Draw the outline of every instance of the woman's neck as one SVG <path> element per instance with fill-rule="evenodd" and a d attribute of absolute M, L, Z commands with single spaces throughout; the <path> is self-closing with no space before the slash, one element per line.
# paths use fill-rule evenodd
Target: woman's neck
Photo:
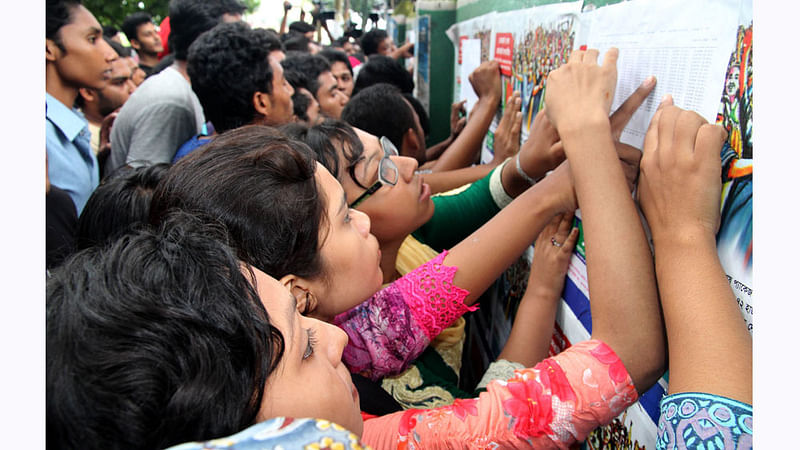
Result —
<path fill-rule="evenodd" d="M 380 242 L 381 258 L 381 269 L 383 273 L 383 284 L 390 283 L 400 277 L 396 269 L 396 262 L 399 251 L 404 239 L 399 240 L 386 243 Z"/>

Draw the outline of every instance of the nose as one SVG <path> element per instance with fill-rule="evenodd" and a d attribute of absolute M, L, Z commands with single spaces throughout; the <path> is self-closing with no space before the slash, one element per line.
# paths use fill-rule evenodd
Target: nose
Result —
<path fill-rule="evenodd" d="M 128 93 L 129 95 L 133 93 L 136 89 L 136 85 L 131 78 L 126 81 L 126 84 L 128 89 Z"/>
<path fill-rule="evenodd" d="M 336 366 L 341 363 L 343 350 L 347 344 L 349 339 L 347 334 L 340 327 L 324 322 L 319 321 L 324 328 L 328 339 L 325 340 L 331 344 L 326 349 L 328 358 L 334 366 Z"/>
<path fill-rule="evenodd" d="M 111 63 L 118 58 L 116 51 L 102 38 L 99 43 L 105 59 L 107 63 Z"/>
<path fill-rule="evenodd" d="M 418 167 L 418 161 L 414 158 L 407 157 L 403 156 L 391 156 L 390 158 L 394 161 L 398 168 L 400 176 L 407 182 L 411 182 Z"/>
<path fill-rule="evenodd" d="M 350 209 L 351 218 L 357 229 L 365 238 L 370 234 L 371 224 L 371 220 L 367 214 L 355 209 Z"/>

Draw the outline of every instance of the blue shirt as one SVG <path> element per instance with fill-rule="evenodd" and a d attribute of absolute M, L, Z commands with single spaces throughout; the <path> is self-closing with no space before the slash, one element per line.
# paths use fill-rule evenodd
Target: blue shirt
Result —
<path fill-rule="evenodd" d="M 99 183 L 99 168 L 96 156 L 90 147 L 90 134 L 87 121 L 77 109 L 70 108 L 46 92 L 46 147 L 48 162 L 48 175 L 51 183 L 67 192 L 75 204 L 76 211 L 80 214 L 89 197 Z"/>

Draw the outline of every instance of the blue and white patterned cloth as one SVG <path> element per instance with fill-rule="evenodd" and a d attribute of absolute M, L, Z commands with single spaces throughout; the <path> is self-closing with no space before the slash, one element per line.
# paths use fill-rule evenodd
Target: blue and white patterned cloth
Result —
<path fill-rule="evenodd" d="M 301 449 L 305 450 L 320 449 L 355 450 L 370 448 L 360 443 L 358 436 L 335 423 L 318 419 L 297 419 L 278 417 L 259 423 L 231 436 L 202 442 L 185 443 L 171 448 L 168 450 L 195 450 L 218 449 L 254 450 L 271 449 Z"/>
<path fill-rule="evenodd" d="M 663 397 L 661 402 L 656 449 L 737 449 L 752 449 L 753 410 L 751 405 L 725 397 L 703 393 L 679 393 Z"/>

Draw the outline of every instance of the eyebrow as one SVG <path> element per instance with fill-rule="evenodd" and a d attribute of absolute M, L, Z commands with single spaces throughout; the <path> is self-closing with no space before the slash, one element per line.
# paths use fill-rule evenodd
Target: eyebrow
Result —
<path fill-rule="evenodd" d="M 342 198 L 337 215 L 339 215 L 343 212 L 349 209 L 348 203 L 347 202 L 346 195 L 343 191 L 341 199 Z"/>
<path fill-rule="evenodd" d="M 366 178 L 367 172 L 367 170 L 370 166 L 373 161 L 375 161 L 376 157 L 378 154 L 377 152 L 373 152 L 368 158 L 367 157 L 363 165 L 364 169 L 364 175 Z"/>

